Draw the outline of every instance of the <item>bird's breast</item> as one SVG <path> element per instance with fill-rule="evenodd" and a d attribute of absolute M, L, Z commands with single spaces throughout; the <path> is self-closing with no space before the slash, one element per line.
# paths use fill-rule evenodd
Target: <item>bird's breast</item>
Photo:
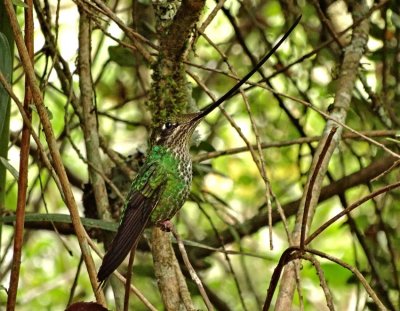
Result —
<path fill-rule="evenodd" d="M 179 210 L 185 202 L 190 192 L 192 177 L 192 163 L 190 158 L 188 161 L 182 161 L 179 159 L 176 166 L 166 168 L 166 181 L 163 187 L 163 193 L 160 197 L 160 199 L 151 215 L 150 220 L 153 225 L 162 221 L 171 219 Z"/>

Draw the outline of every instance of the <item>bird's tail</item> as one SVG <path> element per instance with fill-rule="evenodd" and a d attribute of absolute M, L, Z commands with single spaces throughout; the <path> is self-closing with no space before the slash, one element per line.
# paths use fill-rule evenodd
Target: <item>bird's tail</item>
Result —
<path fill-rule="evenodd" d="M 120 264 L 121 264 L 131 250 L 137 243 L 146 226 L 155 203 L 139 193 L 135 193 L 131 197 L 129 204 L 126 208 L 120 225 L 116 235 L 103 259 L 103 261 L 97 275 L 98 280 L 102 286 L 108 277 Z"/>

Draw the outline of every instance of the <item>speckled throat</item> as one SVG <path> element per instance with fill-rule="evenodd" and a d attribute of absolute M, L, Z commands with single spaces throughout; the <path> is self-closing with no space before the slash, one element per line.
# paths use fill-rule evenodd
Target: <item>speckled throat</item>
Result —
<path fill-rule="evenodd" d="M 174 118 L 167 124 L 156 130 L 155 139 L 155 144 L 151 149 L 148 157 L 158 158 L 160 171 L 164 172 L 166 177 L 162 187 L 163 194 L 160 198 L 150 217 L 150 224 L 156 224 L 171 219 L 185 202 L 189 194 L 192 180 L 192 162 L 189 150 L 190 141 L 192 134 L 202 118 L 198 118 L 200 113 L 195 113 L 191 114 L 187 114 Z"/>

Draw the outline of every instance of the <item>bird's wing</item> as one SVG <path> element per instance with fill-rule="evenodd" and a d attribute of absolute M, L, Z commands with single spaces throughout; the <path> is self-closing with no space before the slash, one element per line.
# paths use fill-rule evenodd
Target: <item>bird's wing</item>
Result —
<path fill-rule="evenodd" d="M 140 184 L 140 189 L 133 188 L 128 196 L 122 218 L 116 235 L 103 259 L 103 261 L 97 275 L 99 282 L 104 282 L 109 275 L 118 267 L 138 241 L 147 224 L 152 211 L 157 204 L 163 191 L 163 185 L 165 181 L 165 176 L 161 173 L 156 165 L 149 165 L 142 170 L 138 175 L 142 176 L 146 173 L 146 181 Z"/>

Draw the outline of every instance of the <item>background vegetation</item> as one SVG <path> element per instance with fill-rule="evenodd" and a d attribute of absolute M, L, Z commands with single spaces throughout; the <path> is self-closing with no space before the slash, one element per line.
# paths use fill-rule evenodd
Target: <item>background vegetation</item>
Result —
<path fill-rule="evenodd" d="M 95 0 L 14 2 L 3 0 L 0 9 L 0 67 L 1 71 L 0 116 L 0 205 L 2 216 L 0 266 L 0 305 L 12 310 L 64 310 L 71 302 L 96 300 L 112 309 L 122 309 L 124 284 L 114 278 L 105 289 L 105 298 L 96 288 L 95 274 L 101 260 L 92 248 L 103 249 L 103 241 L 109 241 L 116 227 L 124 195 L 144 156 L 151 128 L 172 115 L 200 109 L 222 95 L 264 55 L 302 13 L 301 22 L 278 51 L 237 95 L 225 103 L 223 109 L 213 112 L 201 125 L 193 143 L 194 177 L 191 197 L 173 221 L 212 305 L 219 310 L 257 310 L 268 307 L 267 291 L 273 296 L 271 309 L 338 310 L 400 310 L 399 237 L 400 215 L 399 198 L 398 143 L 400 84 L 400 8 L 395 0 L 299 1 L 153 1 Z M 206 309 L 204 299 L 189 274 L 174 239 L 172 245 L 189 289 L 186 293 L 173 254 L 169 252 L 170 234 L 148 229 L 136 252 L 132 282 L 148 301 L 147 305 L 132 293 L 130 309 L 147 310 L 150 303 L 156 310 L 186 308 Z M 313 240 L 306 238 L 339 212 L 341 217 Z M 174 293 L 166 294 L 168 284 Z"/>

